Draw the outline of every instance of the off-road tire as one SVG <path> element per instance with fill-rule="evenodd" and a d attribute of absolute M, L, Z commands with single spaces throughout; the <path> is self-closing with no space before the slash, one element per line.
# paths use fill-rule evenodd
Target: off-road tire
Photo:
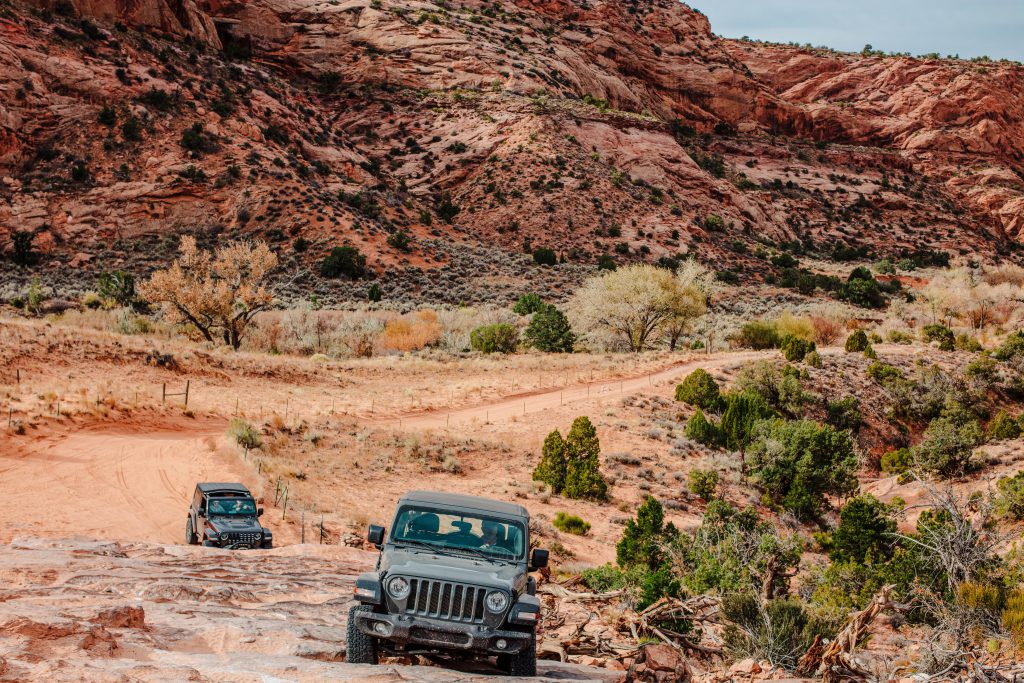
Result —
<path fill-rule="evenodd" d="M 191 545 L 198 545 L 199 541 L 197 536 L 195 533 L 191 517 L 188 517 L 186 525 L 186 544 Z"/>
<path fill-rule="evenodd" d="M 537 668 L 537 659 L 536 638 L 535 634 L 531 634 L 528 644 L 516 654 L 502 655 L 499 661 L 499 665 L 505 672 L 514 677 L 531 677 L 536 676 Z"/>
<path fill-rule="evenodd" d="M 362 632 L 357 628 L 355 616 L 358 613 L 367 613 L 372 612 L 372 606 L 358 604 L 350 607 L 347 626 L 346 662 L 354 664 L 369 664 L 374 665 L 378 664 L 377 639 Z"/>

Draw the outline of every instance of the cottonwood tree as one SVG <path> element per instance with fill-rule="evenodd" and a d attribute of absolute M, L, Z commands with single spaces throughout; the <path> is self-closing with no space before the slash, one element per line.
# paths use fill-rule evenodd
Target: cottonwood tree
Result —
<path fill-rule="evenodd" d="M 674 314 L 663 327 L 671 351 L 675 351 L 682 336 L 692 330 L 695 322 L 700 321 L 705 323 L 704 327 L 713 326 L 714 322 L 710 313 L 710 303 L 715 291 L 715 275 L 709 269 L 692 259 L 683 262 L 676 271 L 676 280 L 675 285 L 677 293 L 674 299 Z"/>
<path fill-rule="evenodd" d="M 192 336 L 213 342 L 219 338 L 237 351 L 246 332 L 256 315 L 272 307 L 274 296 L 266 282 L 278 265 L 278 258 L 264 242 L 232 242 L 211 252 L 199 248 L 193 236 L 183 236 L 178 258 L 168 269 L 156 271 L 139 289 L 140 296 L 151 303 L 159 304 L 167 321 L 182 326 Z"/>
<path fill-rule="evenodd" d="M 590 342 L 615 348 L 624 348 L 636 353 L 653 348 L 665 334 L 671 337 L 674 329 L 676 341 L 689 324 L 706 311 L 706 297 L 696 284 L 685 282 L 668 270 L 647 265 L 632 265 L 589 279 L 576 294 L 570 308 L 575 327 L 584 333 Z"/>

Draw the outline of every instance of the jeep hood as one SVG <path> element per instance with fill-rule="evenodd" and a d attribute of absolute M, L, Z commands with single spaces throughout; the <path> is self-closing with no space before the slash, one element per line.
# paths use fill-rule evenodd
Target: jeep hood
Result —
<path fill-rule="evenodd" d="M 387 549 L 382 556 L 379 570 L 388 574 L 433 579 L 496 588 L 502 588 L 510 592 L 518 592 L 526 578 L 525 563 L 511 563 L 489 560 L 475 556 L 438 553 L 425 549 Z"/>
<path fill-rule="evenodd" d="M 234 517 L 221 516 L 208 519 L 206 523 L 218 533 L 249 533 L 262 532 L 262 526 L 257 518 L 249 517 Z"/>

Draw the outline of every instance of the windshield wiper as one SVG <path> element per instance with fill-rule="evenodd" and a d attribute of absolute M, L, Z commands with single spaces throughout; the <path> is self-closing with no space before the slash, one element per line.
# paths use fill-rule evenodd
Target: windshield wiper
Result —
<path fill-rule="evenodd" d="M 507 562 L 513 561 L 511 557 L 493 554 L 487 552 L 477 548 L 458 546 L 453 546 L 448 548 L 457 552 L 462 551 L 473 554 L 487 560 L 495 560 Z"/>
<path fill-rule="evenodd" d="M 394 542 L 399 545 L 423 548 L 433 551 L 441 550 L 445 548 L 445 546 L 441 546 L 434 544 L 428 542 L 410 539 L 396 539 Z"/>

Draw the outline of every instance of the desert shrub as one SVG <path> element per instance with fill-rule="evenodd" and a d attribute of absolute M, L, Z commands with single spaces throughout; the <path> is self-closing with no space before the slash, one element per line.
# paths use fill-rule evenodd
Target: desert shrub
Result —
<path fill-rule="evenodd" d="M 713 447 L 718 445 L 722 442 L 722 437 L 720 431 L 716 425 L 708 420 L 699 408 L 696 412 L 687 422 L 685 430 L 685 435 L 688 439 L 707 446 Z"/>
<path fill-rule="evenodd" d="M 808 341 L 814 341 L 815 330 L 812 318 L 804 316 L 799 317 L 794 315 L 787 310 L 772 322 L 782 339 L 788 336 L 796 337 Z"/>
<path fill-rule="evenodd" d="M 319 271 L 322 276 L 328 278 L 336 278 L 344 276 L 354 279 L 362 278 L 366 273 L 366 258 L 357 247 L 347 245 L 333 248 L 320 264 Z"/>
<path fill-rule="evenodd" d="M 832 344 L 840 338 L 843 328 L 841 322 L 833 318 L 820 316 L 814 316 L 810 318 L 813 331 L 813 338 L 816 343 L 820 345 L 827 346 Z"/>
<path fill-rule="evenodd" d="M 401 229 L 399 229 L 389 235 L 386 241 L 389 246 L 404 252 L 409 252 L 411 245 L 411 238 L 408 233 Z"/>
<path fill-rule="evenodd" d="M 909 449 L 905 448 L 900 448 L 883 454 L 880 460 L 880 465 L 883 472 L 890 475 L 898 475 L 903 474 L 911 470 L 914 464 L 913 455 Z"/>
<path fill-rule="evenodd" d="M 975 391 L 983 395 L 992 389 L 1000 380 L 999 366 L 990 354 L 986 352 L 981 354 L 967 365 L 964 370 L 964 375 Z"/>
<path fill-rule="evenodd" d="M 543 444 L 541 461 L 533 472 L 533 479 L 547 483 L 554 493 L 564 495 L 568 498 L 580 499 L 603 500 L 607 498 L 607 484 L 600 471 L 600 445 L 595 428 L 588 418 L 580 416 L 574 422 L 564 440 L 557 430 L 550 433 Z"/>
<path fill-rule="evenodd" d="M 553 526 L 559 530 L 570 534 L 583 536 L 590 532 L 591 527 L 590 523 L 575 515 L 560 511 L 556 513 L 552 521 Z"/>
<path fill-rule="evenodd" d="M 197 156 L 206 153 L 211 153 L 217 151 L 218 145 L 215 137 L 206 131 L 202 123 L 197 122 L 183 131 L 180 140 L 180 145 L 185 149 Z"/>
<path fill-rule="evenodd" d="M 925 472 L 942 477 L 951 477 L 960 476 L 973 467 L 972 456 L 974 449 L 984 441 L 984 434 L 976 418 L 961 410 L 947 410 L 930 422 L 924 433 L 924 440 L 912 449 L 915 465 Z"/>
<path fill-rule="evenodd" d="M 716 495 L 719 483 L 720 477 L 718 472 L 713 470 L 695 469 L 688 472 L 688 487 L 691 492 L 706 501 L 711 501 Z"/>
<path fill-rule="evenodd" d="M 906 380 L 906 376 L 897 368 L 891 365 L 886 364 L 876 360 L 869 365 L 866 371 L 868 377 L 883 386 L 893 382 Z"/>
<path fill-rule="evenodd" d="M 862 330 L 856 330 L 846 339 L 845 348 L 846 352 L 855 353 L 860 353 L 865 351 L 869 346 L 869 341 L 866 333 Z"/>
<path fill-rule="evenodd" d="M 34 247 L 35 232 L 27 230 L 15 231 L 11 233 L 12 249 L 10 253 L 10 258 L 15 264 L 22 265 L 31 265 L 36 262 L 37 257 Z"/>
<path fill-rule="evenodd" d="M 383 333 L 380 338 L 380 346 L 385 350 L 404 352 L 416 351 L 435 344 L 442 338 L 442 326 L 436 311 L 425 309 L 402 317 L 389 320 L 385 322 Z"/>
<path fill-rule="evenodd" d="M 255 429 L 251 424 L 238 418 L 235 418 L 230 421 L 228 429 L 228 436 L 236 443 L 247 451 L 253 449 L 262 447 L 262 438 L 260 432 Z"/>
<path fill-rule="evenodd" d="M 1020 438 L 1022 431 L 1020 421 L 1010 416 L 1005 410 L 1000 410 L 990 422 L 988 426 L 988 435 L 990 439 L 997 440 L 1006 440 Z"/>
<path fill-rule="evenodd" d="M 802 388 L 798 371 L 792 366 L 781 366 L 766 359 L 743 367 L 740 372 L 736 382 L 738 390 L 745 392 L 752 392 L 760 395 L 775 409 L 791 415 L 799 414 L 803 406 L 811 398 Z"/>
<path fill-rule="evenodd" d="M 539 295 L 534 293 L 529 293 L 520 296 L 512 309 L 514 313 L 523 316 L 532 314 L 538 312 L 544 305 L 544 303 Z"/>
<path fill-rule="evenodd" d="M 675 400 L 706 410 L 712 411 L 717 410 L 721 402 L 720 388 L 714 379 L 705 369 L 698 369 L 691 373 L 675 388 Z"/>
<path fill-rule="evenodd" d="M 950 329 L 940 324 L 931 324 L 923 326 L 922 335 L 923 340 L 929 343 L 938 343 L 940 350 L 951 351 L 955 349 L 955 335 Z"/>
<path fill-rule="evenodd" d="M 1017 520 L 1024 520 L 1024 472 L 1020 472 L 1011 477 L 1002 477 L 997 482 L 997 488 L 998 494 L 995 501 L 996 510 L 999 515 Z"/>
<path fill-rule="evenodd" d="M 135 279 L 133 275 L 124 271 L 119 270 L 110 272 L 105 271 L 100 274 L 97 284 L 99 296 L 105 300 L 116 302 L 119 306 L 131 306 L 136 300 Z"/>
<path fill-rule="evenodd" d="M 805 420 L 789 422 L 777 419 L 760 422 L 754 427 L 748 452 L 751 479 L 776 502 L 800 517 L 817 517 L 828 505 L 826 495 L 845 496 L 857 490 L 855 473 L 858 466 L 858 460 L 850 433 Z"/>
<path fill-rule="evenodd" d="M 851 500 L 841 509 L 839 523 L 831 536 L 829 556 L 833 562 L 851 562 L 862 564 L 871 561 L 886 561 L 891 557 L 897 525 L 893 516 L 894 510 L 871 495 L 862 495 Z"/>
<path fill-rule="evenodd" d="M 705 229 L 714 232 L 722 232 L 725 228 L 725 221 L 719 216 L 715 214 L 711 214 L 704 220 Z"/>
<path fill-rule="evenodd" d="M 836 429 L 855 431 L 860 428 L 863 421 L 862 415 L 860 410 L 859 401 L 856 397 L 851 396 L 833 402 L 831 401 L 827 402 L 827 423 Z"/>
<path fill-rule="evenodd" d="M 657 571 L 667 560 L 665 545 L 679 534 L 672 523 L 665 525 L 663 506 L 652 496 L 648 496 L 638 509 L 636 517 L 627 521 L 622 535 L 616 546 L 616 561 L 621 568 L 641 567 L 649 571 Z"/>
<path fill-rule="evenodd" d="M 961 351 L 975 353 L 983 351 L 983 347 L 979 341 L 973 336 L 966 334 L 959 334 L 955 340 L 955 349 Z"/>
<path fill-rule="evenodd" d="M 757 393 L 746 391 L 726 396 L 725 402 L 726 408 L 720 423 L 721 440 L 729 449 L 745 451 L 750 442 L 755 426 L 758 422 L 776 416 L 774 412 L 763 396 Z"/>
<path fill-rule="evenodd" d="M 733 343 L 741 347 L 759 350 L 778 348 L 781 342 L 777 328 L 773 323 L 765 321 L 752 321 L 744 324 L 741 328 L 732 338 Z"/>
<path fill-rule="evenodd" d="M 484 353 L 513 353 L 517 350 L 519 342 L 519 333 L 516 327 L 507 323 L 498 323 L 479 327 L 473 330 L 470 335 L 470 344 L 472 349 Z"/>
<path fill-rule="evenodd" d="M 823 360 L 821 355 L 817 351 L 813 351 L 808 353 L 804 360 L 807 365 L 811 367 L 819 369 L 823 367 Z"/>
<path fill-rule="evenodd" d="M 588 418 L 581 416 L 574 421 L 565 439 L 567 464 L 565 482 L 565 497 L 577 499 L 603 500 L 607 499 L 607 483 L 600 471 L 600 445 L 596 430 Z"/>
<path fill-rule="evenodd" d="M 878 281 L 868 274 L 868 278 L 856 277 L 852 273 L 848 282 L 842 286 L 838 292 L 839 298 L 845 300 L 854 305 L 864 308 L 882 308 L 885 304 L 885 299 Z"/>
<path fill-rule="evenodd" d="M 798 600 L 786 598 L 773 600 L 763 603 L 752 593 L 742 593 L 726 596 L 722 601 L 722 613 L 728 623 L 723 635 L 728 652 L 736 659 L 751 658 L 757 661 L 767 661 L 772 665 L 792 670 L 796 668 L 798 660 L 810 648 L 816 637 L 827 638 L 835 632 L 835 624 L 811 615 Z"/>
<path fill-rule="evenodd" d="M 808 353 L 816 351 L 816 347 L 815 343 L 796 336 L 786 336 L 781 342 L 781 346 L 782 352 L 786 360 L 792 362 L 798 362 L 803 361 Z"/>
<path fill-rule="evenodd" d="M 1007 361 L 1015 358 L 1019 356 L 1024 356 L 1024 331 L 1016 331 L 1007 336 L 1004 341 L 994 353 L 993 357 L 1001 361 Z"/>
<path fill-rule="evenodd" d="M 914 337 L 909 333 L 899 330 L 890 330 L 886 336 L 888 342 L 903 345 L 912 344 Z"/>
<path fill-rule="evenodd" d="M 1004 629 L 1010 633 L 1013 642 L 1018 651 L 1024 650 L 1024 591 L 1018 590 L 1010 594 L 1007 598 L 1001 614 L 1001 624 Z"/>
<path fill-rule="evenodd" d="M 532 473 L 532 479 L 547 484 L 554 493 L 558 494 L 563 491 L 565 483 L 565 477 L 567 465 L 565 447 L 565 442 L 559 431 L 555 430 L 548 434 L 543 444 L 541 460 Z"/>
<path fill-rule="evenodd" d="M 544 352 L 555 353 L 572 353 L 576 339 L 566 315 L 553 305 L 543 304 L 534 314 L 524 333 L 524 340 L 527 345 Z"/>
<path fill-rule="evenodd" d="M 383 292 L 381 286 L 377 283 L 372 283 L 367 293 L 367 300 L 371 302 L 380 302 L 383 296 Z"/>
<path fill-rule="evenodd" d="M 557 265 L 558 261 L 556 253 L 551 248 L 541 247 L 534 250 L 532 255 L 534 261 L 537 265 L 552 266 Z"/>

